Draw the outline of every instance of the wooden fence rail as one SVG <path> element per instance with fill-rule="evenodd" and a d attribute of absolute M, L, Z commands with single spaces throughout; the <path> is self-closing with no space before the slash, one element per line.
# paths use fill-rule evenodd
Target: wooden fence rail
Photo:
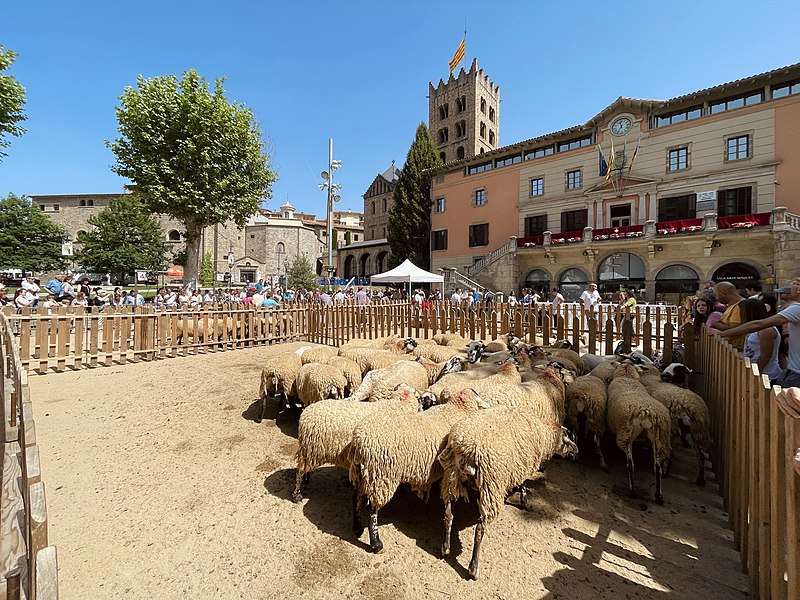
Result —
<path fill-rule="evenodd" d="M 648 356 L 657 350 L 671 351 L 677 316 L 675 307 L 643 306 L 621 315 L 611 306 L 601 306 L 596 320 L 579 305 L 563 305 L 556 316 L 550 304 L 531 305 L 479 304 L 475 308 L 453 307 L 448 302 L 432 303 L 423 310 L 406 302 L 375 303 L 361 306 L 351 303 L 327 305 L 297 302 L 277 309 L 257 309 L 243 305 L 218 306 L 160 312 L 151 307 L 106 308 L 105 310 L 63 307 L 54 312 L 6 311 L 12 329 L 18 336 L 22 366 L 40 373 L 139 361 L 249 347 L 286 341 L 304 340 L 336 346 L 354 338 L 372 338 L 392 335 L 426 337 L 445 332 L 458 332 L 469 338 L 493 339 L 510 331 L 522 336 L 533 332 L 545 345 L 561 338 L 586 346 L 594 352 L 611 354 L 618 340 L 624 340 L 627 347 L 640 342 Z M 627 321 L 630 334 L 625 338 L 622 325 Z"/>
<path fill-rule="evenodd" d="M 44 484 L 41 479 L 38 448 L 26 372 L 21 362 L 19 349 L 6 316 L 0 313 L 0 388 L 3 447 L 0 516 L 0 598 L 15 600 L 22 598 L 33 600 L 58 600 L 57 562 L 55 546 L 48 546 L 47 515 Z"/>
<path fill-rule="evenodd" d="M 741 558 L 743 568 L 749 575 L 754 598 L 777 600 L 797 600 L 800 596 L 800 479 L 791 466 L 792 457 L 800 444 L 800 424 L 798 419 L 785 415 L 777 406 L 776 396 L 780 388 L 770 386 L 768 378 L 759 374 L 758 366 L 743 358 L 729 343 L 700 333 L 695 350 L 695 367 L 704 374 L 699 386 L 699 392 L 707 401 L 711 412 L 714 447 L 712 459 Z"/>

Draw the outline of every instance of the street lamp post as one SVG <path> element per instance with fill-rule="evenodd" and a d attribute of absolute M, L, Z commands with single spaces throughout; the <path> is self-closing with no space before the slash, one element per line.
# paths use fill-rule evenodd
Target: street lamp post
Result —
<path fill-rule="evenodd" d="M 342 199 L 337 192 L 342 190 L 342 184 L 333 182 L 333 175 L 334 171 L 341 167 L 341 161 L 333 160 L 333 139 L 329 138 L 329 170 L 321 172 L 321 176 L 324 181 L 318 185 L 320 190 L 327 190 L 326 224 L 327 246 L 327 268 L 329 275 L 329 282 L 335 269 L 332 256 L 333 252 L 333 214 L 334 203 Z"/>
<path fill-rule="evenodd" d="M 234 265 L 235 261 L 234 255 L 231 247 L 227 255 L 227 261 L 229 268 L 229 276 L 228 280 L 229 288 L 229 296 L 232 288 L 232 269 Z"/>
<path fill-rule="evenodd" d="M 288 273 L 289 263 L 288 258 L 284 260 L 284 289 L 288 289 Z"/>

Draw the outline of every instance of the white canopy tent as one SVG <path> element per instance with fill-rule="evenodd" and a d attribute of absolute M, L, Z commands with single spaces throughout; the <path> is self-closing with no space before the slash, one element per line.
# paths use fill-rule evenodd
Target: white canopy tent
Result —
<path fill-rule="evenodd" d="M 383 273 L 371 276 L 370 280 L 371 284 L 378 283 L 392 283 L 397 282 L 408 283 L 410 296 L 411 283 L 436 283 L 443 284 L 444 277 L 424 270 L 413 264 L 410 260 L 406 259 L 404 262 L 393 269 Z"/>

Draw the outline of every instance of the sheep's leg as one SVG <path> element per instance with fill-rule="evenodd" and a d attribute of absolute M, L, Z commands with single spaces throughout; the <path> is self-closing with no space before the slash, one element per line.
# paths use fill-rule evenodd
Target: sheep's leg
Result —
<path fill-rule="evenodd" d="M 654 457 L 654 467 L 656 482 L 655 500 L 657 504 L 664 505 L 664 500 L 662 492 L 662 466 L 661 461 Z"/>
<path fill-rule="evenodd" d="M 698 475 L 696 481 L 696 485 L 701 486 L 705 486 L 705 464 L 706 456 L 703 450 L 697 443 L 693 435 L 693 442 L 697 448 L 698 454 Z"/>
<path fill-rule="evenodd" d="M 296 471 L 296 483 L 295 488 L 292 494 L 292 500 L 297 503 L 303 499 L 301 488 L 302 484 L 306 481 L 306 473 L 302 469 L 298 468 Z"/>
<path fill-rule="evenodd" d="M 674 451 L 670 450 L 670 454 L 668 458 L 662 466 L 662 476 L 667 479 L 670 475 L 670 470 L 674 457 Z"/>
<path fill-rule="evenodd" d="M 353 512 L 352 516 L 353 520 L 352 524 L 352 528 L 357 537 L 360 537 L 364 530 L 364 526 L 361 519 L 360 504 L 361 497 L 356 487 L 353 488 L 352 505 Z"/>
<path fill-rule="evenodd" d="M 605 472 L 609 472 L 609 468 L 604 458 L 602 451 L 600 438 L 597 434 L 593 434 L 593 439 L 595 447 L 596 452 L 599 458 L 600 464 L 600 468 Z"/>
<path fill-rule="evenodd" d="M 383 549 L 383 545 L 379 538 L 378 527 L 378 509 L 374 508 L 371 502 L 368 502 L 369 520 L 368 526 L 371 551 L 376 554 L 381 552 Z"/>
<path fill-rule="evenodd" d="M 480 548 L 484 533 L 484 521 L 482 516 L 476 526 L 473 551 L 471 560 L 469 564 L 469 574 L 472 579 L 477 579 L 479 575 L 479 560 Z"/>
<path fill-rule="evenodd" d="M 445 504 L 445 512 L 444 516 L 445 534 L 444 541 L 441 548 L 441 553 L 444 558 L 450 555 L 451 532 L 453 520 L 452 507 L 452 500 L 448 500 Z"/>
<path fill-rule="evenodd" d="M 262 397 L 262 403 L 260 412 L 255 421 L 257 423 L 261 423 L 267 410 L 267 406 L 270 396 L 266 389 Z"/>
<path fill-rule="evenodd" d="M 691 446 L 689 442 L 688 437 L 690 434 L 690 429 L 687 425 L 682 422 L 679 422 L 679 426 L 680 434 L 681 441 L 684 448 L 690 448 Z"/>
<path fill-rule="evenodd" d="M 629 492 L 632 497 L 636 497 L 635 485 L 634 478 L 634 464 L 632 450 L 632 442 L 628 444 L 626 452 L 626 465 L 628 477 L 629 485 Z"/>

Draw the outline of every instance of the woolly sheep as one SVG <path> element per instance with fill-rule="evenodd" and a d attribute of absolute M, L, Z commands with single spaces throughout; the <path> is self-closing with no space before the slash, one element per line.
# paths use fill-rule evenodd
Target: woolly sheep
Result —
<path fill-rule="evenodd" d="M 444 376 L 437 382 L 429 386 L 427 391 L 422 396 L 423 406 L 439 403 L 447 398 L 456 394 L 466 388 L 471 388 L 480 394 L 482 390 L 487 390 L 496 386 L 512 383 L 521 383 L 521 374 L 517 371 L 515 362 L 510 361 L 501 365 L 496 373 L 487 376 L 476 370 L 465 371 Z"/>
<path fill-rule="evenodd" d="M 680 437 L 684 447 L 689 447 L 688 437 L 690 434 L 698 454 L 698 474 L 696 480 L 697 485 L 705 485 L 705 463 L 707 452 L 710 448 L 711 441 L 710 432 L 710 416 L 708 408 L 702 397 L 692 391 L 674 384 L 662 381 L 660 373 L 656 372 L 641 377 L 641 382 L 653 398 L 664 405 L 669 410 L 672 426 L 672 438 Z"/>
<path fill-rule="evenodd" d="M 261 383 L 259 394 L 262 400 L 262 408 L 255 422 L 260 423 L 266 411 L 267 401 L 270 396 L 280 396 L 285 406 L 292 399 L 298 397 L 297 382 L 297 377 L 302 366 L 301 359 L 295 352 L 289 352 L 269 358 L 262 370 Z"/>
<path fill-rule="evenodd" d="M 297 394 L 303 406 L 306 407 L 313 403 L 326 399 L 344 397 L 344 389 L 347 385 L 347 381 L 341 371 L 333 365 L 315 363 L 301 366 L 297 376 Z"/>
<path fill-rule="evenodd" d="M 328 364 L 340 370 L 347 381 L 347 385 L 345 389 L 345 395 L 349 395 L 358 388 L 362 381 L 362 374 L 361 367 L 355 362 L 347 358 L 340 356 L 334 356 L 326 360 Z"/>
<path fill-rule="evenodd" d="M 463 336 L 457 333 L 441 333 L 433 335 L 433 340 L 438 344 L 444 346 L 448 345 L 451 340 L 464 340 Z"/>
<path fill-rule="evenodd" d="M 484 351 L 489 353 L 507 350 L 509 350 L 507 341 L 501 338 L 497 338 L 485 344 Z"/>
<path fill-rule="evenodd" d="M 318 347 L 313 347 L 307 350 L 300 355 L 302 365 L 314 363 L 327 363 L 330 358 L 337 355 L 338 351 L 336 349 L 325 346 L 316 346 Z"/>
<path fill-rule="evenodd" d="M 537 411 L 539 418 L 563 423 L 566 411 L 565 396 L 565 385 L 557 368 L 550 366 L 538 371 L 538 377 L 527 382 L 500 383 L 499 376 L 495 376 L 495 383 L 488 378 L 472 386 L 491 407 L 512 407 L 533 406 Z"/>
<path fill-rule="evenodd" d="M 423 357 L 431 360 L 435 362 L 444 362 L 455 356 L 466 357 L 466 352 L 454 347 L 431 345 L 420 345 L 412 351 L 412 354 L 417 357 Z"/>
<path fill-rule="evenodd" d="M 524 503 L 527 495 L 525 481 L 555 454 L 570 457 L 576 456 L 578 448 L 559 422 L 542 420 L 533 406 L 501 407 L 478 412 L 453 425 L 447 439 L 447 445 L 437 459 L 442 466 L 441 497 L 445 504 L 445 535 L 442 551 L 443 556 L 449 556 L 452 521 L 452 502 L 460 497 L 468 500 L 465 482 L 478 491 L 479 522 L 476 527 L 472 557 L 469 566 L 469 575 L 476 580 L 479 575 L 479 554 L 485 528 L 499 515 L 504 500 L 511 490 L 519 489 Z"/>
<path fill-rule="evenodd" d="M 566 425 L 585 439 L 591 435 L 594 446 L 600 461 L 600 467 L 607 472 L 608 468 L 602 452 L 600 441 L 606 430 L 607 388 L 605 382 L 593 375 L 583 375 L 575 379 L 567 388 L 566 392 L 567 414 Z"/>
<path fill-rule="evenodd" d="M 349 346 L 339 348 L 339 356 L 351 359 L 361 367 L 362 375 L 366 374 L 369 370 L 373 369 L 382 368 L 398 361 L 406 359 L 413 360 L 414 355 L 399 354 L 376 348 L 372 346 Z"/>
<path fill-rule="evenodd" d="M 389 396 L 397 385 L 404 383 L 418 390 L 425 390 L 429 384 L 429 373 L 425 366 L 415 361 L 401 361 L 384 368 L 370 371 L 364 376 L 361 384 L 347 400 L 360 402 L 369 399 L 373 400 Z"/>
<path fill-rule="evenodd" d="M 608 361 L 600 364 L 593 368 L 589 373 L 589 375 L 600 379 L 607 384 L 613 379 L 616 370 L 620 363 L 615 361 Z"/>
<path fill-rule="evenodd" d="M 634 365 L 626 362 L 618 367 L 608 389 L 607 418 L 608 431 L 616 437 L 617 446 L 626 454 L 626 462 L 630 494 L 635 497 L 634 468 L 632 449 L 633 443 L 641 436 L 646 437 L 652 445 L 656 483 L 655 501 L 662 505 L 664 501 L 661 486 L 663 468 L 671 454 L 671 438 L 670 415 L 665 406 L 651 397 L 645 388 L 638 380 L 639 376 Z"/>
<path fill-rule="evenodd" d="M 488 407 L 473 390 L 464 389 L 446 403 L 415 414 L 374 414 L 361 421 L 354 430 L 348 458 L 350 465 L 350 480 L 356 488 L 358 495 L 368 503 L 370 549 L 377 554 L 384 548 L 378 533 L 378 513 L 391 499 L 401 483 L 408 483 L 423 499 L 427 499 L 431 486 L 441 478 L 442 469 L 437 457 L 444 446 L 450 430 L 455 423 L 480 409 Z"/>
<path fill-rule="evenodd" d="M 360 421 L 370 415 L 380 413 L 416 412 L 420 410 L 418 394 L 412 387 L 401 384 L 388 395 L 373 402 L 347 402 L 340 400 L 323 400 L 309 406 L 302 414 L 298 423 L 298 440 L 296 484 L 292 497 L 296 503 L 302 499 L 301 486 L 307 475 L 326 463 L 349 470 L 350 465 L 346 458 L 348 447 L 352 439 L 353 431 Z"/>

